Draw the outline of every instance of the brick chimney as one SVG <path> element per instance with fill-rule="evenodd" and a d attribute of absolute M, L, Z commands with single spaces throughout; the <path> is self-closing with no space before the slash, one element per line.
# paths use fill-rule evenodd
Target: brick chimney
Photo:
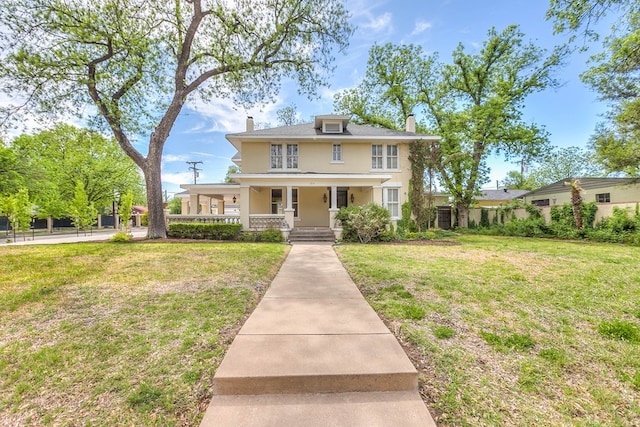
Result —
<path fill-rule="evenodd" d="M 415 118 L 414 114 L 411 114 L 407 117 L 406 122 L 406 132 L 416 133 L 416 125 Z"/>
<path fill-rule="evenodd" d="M 254 130 L 254 121 L 252 116 L 248 116 L 246 122 L 246 131 L 249 132 L 253 132 Z"/>

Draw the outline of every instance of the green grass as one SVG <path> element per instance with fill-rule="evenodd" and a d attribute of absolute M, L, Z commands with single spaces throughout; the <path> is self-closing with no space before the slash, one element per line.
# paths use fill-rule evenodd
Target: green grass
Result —
<path fill-rule="evenodd" d="M 573 425 L 578 426 L 617 426 L 640 425 L 640 261 L 640 248 L 617 245 L 578 243 L 530 239 L 478 236 L 459 236 L 459 245 L 342 245 L 336 250 L 352 277 L 375 309 L 384 317 L 402 326 L 392 328 L 414 347 L 413 354 L 421 367 L 421 387 L 428 405 L 436 412 L 438 425 L 465 426 Z M 423 308 L 423 316 L 414 316 L 398 308 L 411 304 Z"/>
<path fill-rule="evenodd" d="M 284 259 L 287 246 L 263 244 L 175 243 L 145 242 L 122 245 L 111 243 L 8 247 L 0 249 L 0 425 L 198 425 L 212 393 L 211 380 L 242 320 L 252 309 Z"/>

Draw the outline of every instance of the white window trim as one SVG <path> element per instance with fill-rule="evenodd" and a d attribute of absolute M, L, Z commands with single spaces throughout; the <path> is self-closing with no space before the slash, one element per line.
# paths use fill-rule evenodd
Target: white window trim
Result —
<path fill-rule="evenodd" d="M 326 134 L 338 134 L 343 133 L 343 130 L 342 121 L 338 120 L 324 120 L 322 123 L 322 132 Z M 327 125 L 338 125 L 338 127 L 336 131 L 332 130 L 328 131 L 327 129 Z"/>
<path fill-rule="evenodd" d="M 401 195 L 402 183 L 392 182 L 384 184 L 382 188 L 383 192 L 382 197 L 383 195 L 383 207 L 388 210 L 388 190 L 391 189 L 398 190 L 398 199 L 397 203 L 398 207 L 398 216 L 391 216 L 390 220 L 397 220 L 401 219 L 402 211 L 402 199 Z"/>
<path fill-rule="evenodd" d="M 400 155 L 400 144 L 371 144 L 371 146 L 378 145 L 382 145 L 382 168 L 370 168 L 370 172 L 382 171 L 395 172 L 401 172 Z M 397 159 L 398 167 L 391 169 L 387 168 L 387 158 L 388 160 L 387 151 L 387 147 L 393 145 L 397 146 L 397 154 L 398 152 Z M 370 161 L 373 157 L 370 149 Z"/>
<path fill-rule="evenodd" d="M 300 158 L 300 143 L 271 143 L 269 147 L 270 147 L 269 156 L 269 165 L 268 172 L 280 172 L 284 171 L 291 172 L 299 172 Z M 271 147 L 274 145 L 281 145 L 281 158 L 282 168 L 271 168 Z M 287 168 L 287 157 L 288 159 L 287 150 L 287 145 L 297 145 L 297 158 L 298 168 Z"/>
<path fill-rule="evenodd" d="M 333 164 L 344 164 L 344 160 L 343 144 L 334 142 L 331 147 L 331 159 L 330 163 Z M 335 160 L 334 157 L 334 146 L 336 146 L 336 145 L 340 146 L 340 160 Z"/>

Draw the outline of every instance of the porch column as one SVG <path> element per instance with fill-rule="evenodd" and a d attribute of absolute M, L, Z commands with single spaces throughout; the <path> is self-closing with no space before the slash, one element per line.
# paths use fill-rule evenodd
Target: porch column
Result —
<path fill-rule="evenodd" d="M 293 193 L 292 190 L 293 188 L 290 186 L 286 186 L 286 207 L 284 210 L 285 217 L 285 221 L 290 229 L 294 229 L 294 210 L 292 206 Z"/>
<path fill-rule="evenodd" d="M 181 214 L 185 215 L 189 213 L 189 200 L 185 198 L 182 198 L 181 201 Z"/>
<path fill-rule="evenodd" d="M 250 228 L 250 186 L 241 186 L 240 191 L 240 197 L 241 203 L 239 204 L 240 218 L 242 228 L 246 230 Z"/>
<path fill-rule="evenodd" d="M 220 215 L 224 215 L 225 213 L 225 204 L 224 200 L 217 200 L 217 214 Z"/>
<path fill-rule="evenodd" d="M 331 186 L 331 203 L 330 208 L 331 210 L 336 209 L 337 211 L 337 186 Z"/>
<path fill-rule="evenodd" d="M 189 212 L 187 212 L 191 215 L 196 215 L 200 213 L 200 201 L 199 194 L 190 194 L 189 199 L 190 206 L 189 207 Z"/>
<path fill-rule="evenodd" d="M 331 186 L 331 199 L 329 213 L 329 226 L 330 228 L 335 230 L 336 226 L 335 221 L 335 217 L 337 213 L 339 210 L 337 207 L 337 186 Z"/>

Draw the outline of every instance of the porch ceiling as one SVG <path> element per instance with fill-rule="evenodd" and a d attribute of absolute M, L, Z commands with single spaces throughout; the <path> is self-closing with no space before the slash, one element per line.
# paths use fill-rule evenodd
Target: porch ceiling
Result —
<path fill-rule="evenodd" d="M 240 184 L 232 184 L 204 183 L 202 184 L 181 184 L 180 187 L 186 190 L 192 194 L 199 194 L 204 195 L 215 196 L 234 195 L 239 193 L 240 189 Z"/>
<path fill-rule="evenodd" d="M 302 187 L 323 187 L 335 185 L 344 186 L 365 186 L 380 185 L 393 177 L 388 174 L 339 174 L 303 173 L 301 174 L 240 174 L 232 175 L 232 178 L 237 181 L 242 185 L 275 186 L 282 185 Z"/>

